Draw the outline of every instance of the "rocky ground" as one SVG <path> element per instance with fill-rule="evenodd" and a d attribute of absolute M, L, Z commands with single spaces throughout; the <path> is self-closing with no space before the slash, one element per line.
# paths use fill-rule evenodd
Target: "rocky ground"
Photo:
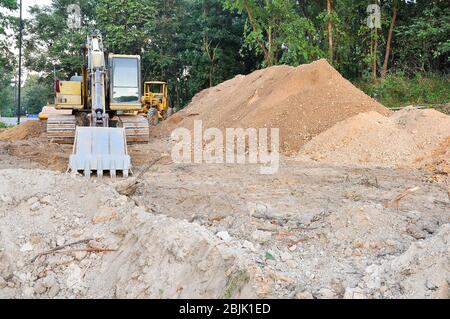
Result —
<path fill-rule="evenodd" d="M 450 198 L 445 187 L 432 181 L 431 177 L 423 171 L 375 168 L 338 167 L 283 158 L 280 173 L 272 176 L 260 176 L 258 166 L 176 165 L 164 160 L 151 168 L 144 176 L 143 183 L 133 195 L 125 196 L 118 193 L 124 181 L 86 179 L 78 175 L 36 169 L 36 164 L 12 157 L 2 150 L 0 158 L 0 298 L 67 298 L 99 297 L 104 298 L 215 298 L 221 297 L 278 298 L 448 298 L 450 277 L 449 261 L 450 217 Z M 417 191 L 402 199 L 397 205 L 389 202 L 404 190 L 419 186 Z M 63 246 L 81 241 L 75 245 Z"/>

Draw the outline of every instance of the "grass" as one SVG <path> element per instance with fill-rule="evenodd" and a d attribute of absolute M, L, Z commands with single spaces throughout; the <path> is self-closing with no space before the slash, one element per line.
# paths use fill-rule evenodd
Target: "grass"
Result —
<path fill-rule="evenodd" d="M 387 107 L 394 108 L 411 105 L 430 106 L 435 106 L 439 109 L 450 102 L 450 79 L 448 75 L 443 75 L 428 73 L 424 74 L 420 73 L 411 78 L 401 73 L 387 75 L 384 80 L 373 81 L 368 79 L 357 82 L 356 85 L 367 94 L 375 99 Z"/>
<path fill-rule="evenodd" d="M 223 299 L 231 299 L 237 295 L 242 289 L 250 280 L 250 278 L 246 271 L 240 270 L 235 273 L 228 278 L 227 284 L 223 295 Z"/>
<path fill-rule="evenodd" d="M 0 129 L 10 128 L 13 127 L 2 122 L 0 122 Z"/>

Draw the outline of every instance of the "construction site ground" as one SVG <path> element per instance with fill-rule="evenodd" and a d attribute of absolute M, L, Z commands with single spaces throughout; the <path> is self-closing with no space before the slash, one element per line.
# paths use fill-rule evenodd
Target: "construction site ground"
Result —
<path fill-rule="evenodd" d="M 272 176 L 260 175 L 258 165 L 176 165 L 167 160 L 155 165 L 145 175 L 144 182 L 131 197 L 118 194 L 116 189 L 123 181 L 87 179 L 58 171 L 56 162 L 49 165 L 50 170 L 31 158 L 10 156 L 9 151 L 19 146 L 24 152 L 24 146 L 2 142 L 0 146 L 1 206 L 0 294 L 4 297 L 127 297 L 131 298 L 226 297 L 339 298 L 448 297 L 450 220 L 449 195 L 444 185 L 433 182 L 433 175 L 424 171 L 407 169 L 347 167 L 300 161 L 283 157 L 279 174 Z M 95 253 L 77 252 L 43 256 L 31 263 L 32 257 L 57 246 L 89 238 L 95 239 L 90 244 L 118 251 Z M 384 207 L 398 194 L 411 187 L 420 187 L 419 191 L 401 201 L 398 206 Z M 159 141 L 136 153 L 159 155 L 164 152 Z M 64 148 L 55 160 L 69 156 L 70 148 Z M 138 173 L 144 166 L 137 164 L 135 169 Z"/>
<path fill-rule="evenodd" d="M 393 114 L 372 101 L 360 112 L 348 105 L 349 114 L 345 118 L 332 120 L 333 116 L 311 130 L 312 123 L 302 123 L 299 138 L 286 138 L 278 174 L 261 176 L 258 165 L 174 164 L 170 156 L 172 143 L 167 134 L 175 125 L 203 115 L 200 100 L 214 101 L 214 89 L 220 94 L 234 83 L 230 82 L 198 95 L 190 106 L 154 131 L 150 143 L 128 147 L 135 169 L 131 179 L 86 178 L 76 173 L 65 173 L 72 146 L 47 143 L 44 124 L 37 122 L 0 132 L 0 298 L 214 298 L 450 298 L 450 193 L 448 176 L 450 123 L 448 116 L 436 111 L 408 109 Z M 269 81 L 280 74 L 269 71 Z M 238 76 L 235 88 L 242 86 L 242 78 Z M 249 91 L 250 103 L 257 94 Z M 387 143 L 392 137 L 396 143 Z"/>

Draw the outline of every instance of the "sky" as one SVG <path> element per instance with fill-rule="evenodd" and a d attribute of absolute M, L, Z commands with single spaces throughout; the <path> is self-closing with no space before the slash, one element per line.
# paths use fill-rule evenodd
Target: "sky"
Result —
<path fill-rule="evenodd" d="M 28 13 L 28 8 L 32 6 L 37 4 L 41 6 L 42 5 L 47 5 L 51 3 L 53 1 L 51 0 L 38 0 L 40 1 L 32 0 L 22 0 L 23 6 L 23 17 L 25 18 L 29 18 L 30 16 Z M 17 12 L 17 17 L 18 15 L 18 10 Z"/>

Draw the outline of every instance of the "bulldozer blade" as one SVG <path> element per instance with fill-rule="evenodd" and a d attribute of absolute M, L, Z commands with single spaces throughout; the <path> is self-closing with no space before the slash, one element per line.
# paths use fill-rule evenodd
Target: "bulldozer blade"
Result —
<path fill-rule="evenodd" d="M 116 177 L 116 172 L 122 171 L 124 177 L 127 177 L 131 169 L 131 159 L 128 153 L 125 129 L 121 128 L 82 127 L 76 127 L 75 140 L 73 153 L 70 157 L 69 164 L 70 171 L 83 171 L 85 175 L 88 179 L 95 170 L 99 178 L 103 177 L 104 171 L 109 171 L 112 178 Z"/>

